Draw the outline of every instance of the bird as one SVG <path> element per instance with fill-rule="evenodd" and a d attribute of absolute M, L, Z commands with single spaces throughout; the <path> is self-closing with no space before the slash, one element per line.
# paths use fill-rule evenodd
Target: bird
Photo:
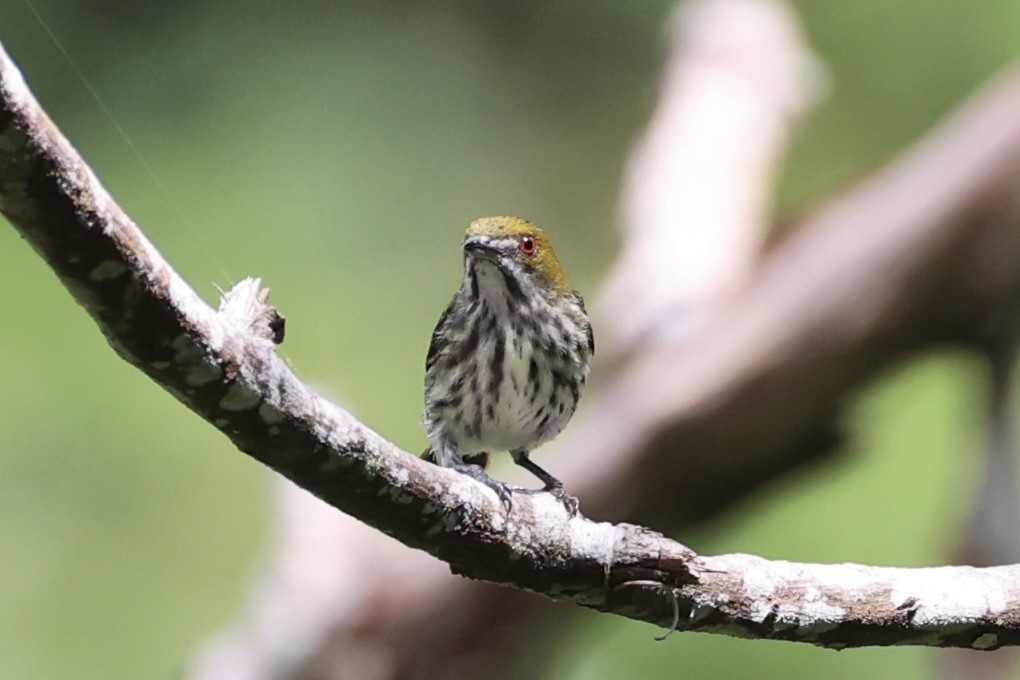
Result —
<path fill-rule="evenodd" d="M 571 287 L 547 234 L 533 223 L 517 216 L 484 217 L 470 222 L 463 239 L 463 275 L 460 286 L 433 330 L 426 358 L 423 422 L 429 442 L 424 458 L 467 475 L 492 488 L 509 513 L 513 493 L 550 492 L 575 516 L 579 501 L 565 492 L 561 482 L 530 459 L 531 451 L 559 435 L 574 414 L 587 380 L 595 341 L 582 296 Z M 491 452 L 509 452 L 514 462 L 536 476 L 545 486 L 538 490 L 511 487 L 488 476 L 485 470 Z"/>

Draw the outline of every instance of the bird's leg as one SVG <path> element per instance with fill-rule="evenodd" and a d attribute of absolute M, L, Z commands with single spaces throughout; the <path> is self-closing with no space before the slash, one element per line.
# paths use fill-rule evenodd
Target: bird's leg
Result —
<path fill-rule="evenodd" d="M 545 485 L 541 491 L 550 493 L 563 504 L 571 517 L 577 514 L 579 502 L 577 498 L 566 493 L 560 480 L 556 478 L 528 458 L 528 452 L 524 450 L 514 450 L 511 454 L 514 463 L 526 469 L 542 481 Z M 526 493 L 530 490 L 522 490 Z"/>
<path fill-rule="evenodd" d="M 528 458 L 528 452 L 523 450 L 516 450 L 511 452 L 514 463 L 527 470 L 537 477 L 545 484 L 545 488 L 541 491 L 551 491 L 557 488 L 562 489 L 563 485 L 560 481 Z"/>

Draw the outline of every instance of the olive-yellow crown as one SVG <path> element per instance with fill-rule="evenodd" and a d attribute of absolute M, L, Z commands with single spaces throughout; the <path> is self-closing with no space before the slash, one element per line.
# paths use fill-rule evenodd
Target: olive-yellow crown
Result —
<path fill-rule="evenodd" d="M 569 294 L 572 290 L 565 273 L 545 232 L 528 220 L 513 216 L 496 216 L 476 219 L 468 227 L 465 233 L 464 245 L 465 251 L 480 248 L 494 252 L 501 258 L 509 258 L 535 277 L 540 283 L 552 289 L 559 295 Z"/>

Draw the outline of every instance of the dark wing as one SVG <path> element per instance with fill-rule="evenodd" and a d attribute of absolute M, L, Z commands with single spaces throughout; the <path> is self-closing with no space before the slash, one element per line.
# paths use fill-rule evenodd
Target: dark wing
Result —
<path fill-rule="evenodd" d="M 593 356 L 595 351 L 594 339 L 592 326 L 588 317 L 583 298 L 577 291 L 573 291 L 572 294 L 574 298 L 582 310 L 586 324 L 589 351 Z"/>
<path fill-rule="evenodd" d="M 448 343 L 444 330 L 453 305 L 452 299 L 441 315 L 432 334 L 426 358 L 426 373 L 432 367 L 441 352 L 444 350 Z"/>

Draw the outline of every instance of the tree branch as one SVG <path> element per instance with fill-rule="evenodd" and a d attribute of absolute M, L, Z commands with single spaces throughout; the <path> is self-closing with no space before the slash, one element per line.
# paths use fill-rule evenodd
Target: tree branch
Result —
<path fill-rule="evenodd" d="M 559 503 L 544 495 L 519 498 L 508 516 L 490 490 L 472 480 L 407 454 L 304 385 L 273 351 L 281 330 L 279 316 L 265 304 L 267 292 L 249 278 L 225 295 L 218 311 L 211 309 L 188 287 L 119 207 L 35 101 L 13 63 L 0 48 L 0 211 L 48 263 L 76 300 L 93 317 L 116 351 L 191 409 L 222 431 L 237 447 L 329 503 L 408 545 L 431 553 L 465 576 L 504 584 L 659 625 L 672 623 L 669 598 L 644 595 L 640 587 L 621 587 L 633 581 L 654 581 L 678 599 L 684 613 L 679 629 L 805 641 L 835 647 L 901 643 L 989 648 L 1020 643 L 1020 568 L 908 570 L 770 562 L 749 556 L 699 557 L 685 547 L 650 530 L 634 525 L 597 523 L 580 516 L 570 520 Z"/>

